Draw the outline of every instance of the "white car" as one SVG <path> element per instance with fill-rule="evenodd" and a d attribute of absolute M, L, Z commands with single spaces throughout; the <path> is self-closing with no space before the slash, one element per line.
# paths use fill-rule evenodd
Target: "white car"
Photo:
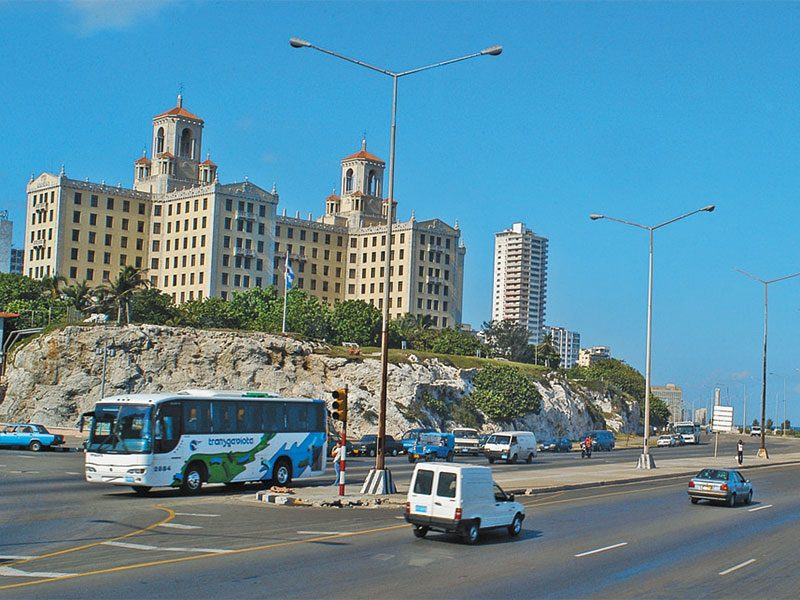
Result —
<path fill-rule="evenodd" d="M 760 437 L 762 434 L 761 427 L 759 426 L 753 426 L 750 431 L 750 436 L 753 437 Z"/>
<path fill-rule="evenodd" d="M 657 447 L 671 447 L 675 445 L 675 439 L 670 435 L 662 435 L 658 438 L 656 443 Z"/>
<path fill-rule="evenodd" d="M 509 535 L 516 536 L 520 533 L 525 515 L 525 507 L 514 499 L 513 494 L 507 494 L 493 481 L 491 468 L 478 466 L 428 463 L 421 463 L 416 465 L 409 487 L 404 519 L 414 527 L 413 532 L 416 537 L 422 538 L 431 530 L 460 534 L 468 545 L 477 543 L 481 529 L 507 528 Z"/>

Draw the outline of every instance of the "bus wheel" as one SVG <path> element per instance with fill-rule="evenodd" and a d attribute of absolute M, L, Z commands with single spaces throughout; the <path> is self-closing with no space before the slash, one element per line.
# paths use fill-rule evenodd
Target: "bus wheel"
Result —
<path fill-rule="evenodd" d="M 184 473 L 183 481 L 180 488 L 182 492 L 187 495 L 193 495 L 199 493 L 202 487 L 204 478 L 204 469 L 200 463 L 194 462 L 188 466 Z"/>
<path fill-rule="evenodd" d="M 144 496 L 148 495 L 151 489 L 151 486 L 131 486 L 132 490 L 138 495 L 140 495 Z"/>
<path fill-rule="evenodd" d="M 273 480 L 276 485 L 282 486 L 286 486 L 291 483 L 292 476 L 291 471 L 291 464 L 287 458 L 281 458 L 276 463 L 273 472 Z"/>

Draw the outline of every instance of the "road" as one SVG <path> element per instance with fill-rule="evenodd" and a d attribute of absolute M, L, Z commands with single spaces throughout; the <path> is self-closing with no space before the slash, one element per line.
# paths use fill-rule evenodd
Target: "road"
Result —
<path fill-rule="evenodd" d="M 431 534 L 425 540 L 416 540 L 397 509 L 323 509 L 273 506 L 251 502 L 252 493 L 230 494 L 221 486 L 193 499 L 165 492 L 142 499 L 122 489 L 91 486 L 81 481 L 80 454 L 35 454 L 3 450 L 0 454 L 0 515 L 0 598 L 171 597 L 371 597 L 377 594 L 388 597 L 635 597 L 730 596 L 730 589 L 745 597 L 795 598 L 797 582 L 794 548 L 800 509 L 800 467 L 767 467 L 745 472 L 756 488 L 754 505 L 732 508 L 687 502 L 685 478 L 544 494 L 523 499 L 529 513 L 522 536 L 512 540 L 503 532 L 486 534 L 480 545 L 468 548 L 455 537 Z M 558 455 L 541 459 L 548 465 L 575 459 Z M 630 460 L 631 451 L 610 452 L 611 459 Z M 391 461 L 397 472 L 407 464 L 402 457 Z"/>

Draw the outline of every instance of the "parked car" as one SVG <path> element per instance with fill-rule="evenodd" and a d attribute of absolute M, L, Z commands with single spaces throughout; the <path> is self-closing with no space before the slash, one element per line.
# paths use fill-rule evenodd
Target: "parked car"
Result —
<path fill-rule="evenodd" d="M 581 439 L 585 439 L 588 437 L 592 437 L 592 446 L 593 450 L 605 450 L 610 451 L 614 449 L 615 445 L 615 438 L 612 432 L 607 430 L 593 430 L 584 434 Z"/>
<path fill-rule="evenodd" d="M 437 459 L 444 459 L 449 462 L 453 462 L 455 447 L 455 439 L 452 433 L 432 432 L 434 433 L 421 433 L 417 441 L 411 448 L 408 453 L 408 459 L 411 464 L 418 460 L 433 461 Z"/>
<path fill-rule="evenodd" d="M 750 436 L 753 437 L 761 437 L 762 433 L 761 432 L 761 427 L 759 426 L 753 426 L 750 431 Z"/>
<path fill-rule="evenodd" d="M 463 428 L 455 428 L 452 430 L 455 440 L 455 454 L 472 455 L 477 456 L 480 452 L 478 431 L 473 428 L 461 427 Z"/>
<path fill-rule="evenodd" d="M 507 494 L 493 481 L 490 468 L 470 465 L 418 464 L 415 468 L 408 491 L 405 513 L 405 521 L 413 525 L 413 534 L 419 538 L 425 537 L 429 530 L 460 534 L 468 545 L 478 543 L 481 530 L 506 527 L 510 536 L 517 536 L 521 531 L 525 513 L 525 506 L 515 501 L 513 494 Z"/>
<path fill-rule="evenodd" d="M 733 469 L 724 469 L 708 468 L 701 471 L 689 481 L 687 491 L 692 504 L 697 504 L 701 498 L 711 501 L 722 501 L 732 508 L 738 500 L 750 505 L 753 495 L 753 488 L 750 480 L 745 479 L 741 473 Z"/>
<path fill-rule="evenodd" d="M 657 447 L 672 447 L 676 445 L 675 439 L 672 435 L 667 434 L 659 436 L 656 443 Z"/>
<path fill-rule="evenodd" d="M 570 451 L 572 448 L 572 443 L 570 439 L 566 437 L 559 438 L 556 438 L 544 440 L 539 446 L 540 451 L 558 452 L 565 451 Z"/>
<path fill-rule="evenodd" d="M 435 433 L 438 431 L 433 428 L 414 428 L 403 433 L 401 440 L 402 444 L 407 454 L 410 449 L 417 441 L 421 433 Z"/>
<path fill-rule="evenodd" d="M 374 457 L 377 453 L 377 434 L 369 434 L 363 436 L 360 440 L 354 443 L 352 449 L 353 456 L 367 456 Z M 403 444 L 399 442 L 389 435 L 385 435 L 385 455 L 396 456 L 405 451 Z"/>
<path fill-rule="evenodd" d="M 56 446 L 63 445 L 65 441 L 62 435 L 50 433 L 44 426 L 36 424 L 26 423 L 4 423 L 0 425 L 0 447 L 21 447 L 30 449 L 32 451 L 36 452 Z"/>
<path fill-rule="evenodd" d="M 504 460 L 508 463 L 512 464 L 520 460 L 524 460 L 528 463 L 532 462 L 536 453 L 536 437 L 532 432 L 526 431 L 511 431 L 492 434 L 484 446 L 484 453 L 487 457 L 490 464 L 492 464 L 498 459 Z"/>

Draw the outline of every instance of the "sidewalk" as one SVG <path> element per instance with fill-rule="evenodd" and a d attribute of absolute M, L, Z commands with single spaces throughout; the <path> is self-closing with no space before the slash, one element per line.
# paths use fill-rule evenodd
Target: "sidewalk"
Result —
<path fill-rule="evenodd" d="M 495 472 L 494 479 L 505 491 L 521 495 L 531 495 L 565 490 L 586 488 L 676 477 L 691 477 L 704 467 L 736 468 L 746 472 L 764 467 L 791 464 L 800 465 L 800 443 L 790 451 L 778 450 L 770 453 L 770 460 L 760 459 L 752 453 L 745 455 L 743 467 L 738 467 L 735 457 L 699 457 L 660 459 L 657 452 L 652 452 L 657 468 L 652 470 L 636 470 L 638 454 L 630 453 L 630 462 L 618 464 L 602 463 L 602 456 L 598 454 L 596 459 L 586 459 L 580 464 L 557 469 L 536 470 L 535 466 L 528 471 Z M 300 487 L 293 488 L 290 494 L 265 491 L 255 495 L 258 501 L 289 505 L 335 507 L 358 506 L 365 507 L 390 506 L 404 506 L 409 481 L 397 481 L 398 494 L 382 496 L 360 495 L 361 482 L 347 484 L 347 495 L 339 498 L 337 488 L 331 485 Z"/>

